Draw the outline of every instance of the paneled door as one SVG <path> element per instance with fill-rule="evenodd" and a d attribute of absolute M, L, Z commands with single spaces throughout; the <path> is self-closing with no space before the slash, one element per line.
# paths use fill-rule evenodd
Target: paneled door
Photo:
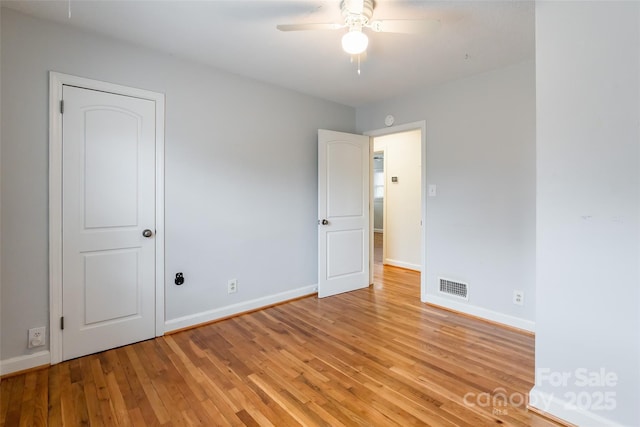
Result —
<path fill-rule="evenodd" d="M 318 240 L 319 244 L 318 281 L 318 297 L 325 297 L 366 287 L 369 285 L 369 263 L 370 249 L 369 245 L 370 197 L 370 141 L 368 136 L 350 134 L 325 130 L 318 130 Z"/>
<path fill-rule="evenodd" d="M 62 91 L 64 106 L 62 121 L 62 355 L 65 360 L 155 337 L 155 116 L 155 103 L 150 100 L 64 85 Z"/>

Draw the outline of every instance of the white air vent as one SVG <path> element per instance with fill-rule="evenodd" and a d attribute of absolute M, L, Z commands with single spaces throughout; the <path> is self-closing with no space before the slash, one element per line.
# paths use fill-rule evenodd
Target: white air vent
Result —
<path fill-rule="evenodd" d="M 439 278 L 439 292 L 462 299 L 468 300 L 468 284 L 443 278 Z"/>

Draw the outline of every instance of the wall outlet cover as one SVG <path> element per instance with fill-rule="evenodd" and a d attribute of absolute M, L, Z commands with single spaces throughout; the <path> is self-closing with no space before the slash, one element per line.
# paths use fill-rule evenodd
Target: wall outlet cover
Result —
<path fill-rule="evenodd" d="M 46 331 L 46 327 L 39 327 L 37 328 L 33 328 L 28 330 L 28 348 L 32 348 L 37 347 L 44 346 L 46 342 L 45 335 Z"/>
<path fill-rule="evenodd" d="M 513 304 L 522 306 L 523 304 L 524 306 L 524 291 L 520 290 L 514 290 L 513 295 Z"/>
<path fill-rule="evenodd" d="M 238 283 L 237 279 L 231 279 L 230 281 L 229 279 L 227 286 L 227 290 L 229 294 L 234 293 L 236 293 L 238 289 Z"/>

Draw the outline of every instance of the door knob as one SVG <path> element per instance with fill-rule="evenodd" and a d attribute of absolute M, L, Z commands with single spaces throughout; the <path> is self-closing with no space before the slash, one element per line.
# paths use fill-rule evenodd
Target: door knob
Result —
<path fill-rule="evenodd" d="M 329 223 L 329 221 L 325 219 L 322 220 L 322 225 L 328 225 Z"/>
<path fill-rule="evenodd" d="M 153 232 L 149 229 L 145 229 L 142 233 L 143 236 L 148 238 L 152 236 L 153 234 Z"/>

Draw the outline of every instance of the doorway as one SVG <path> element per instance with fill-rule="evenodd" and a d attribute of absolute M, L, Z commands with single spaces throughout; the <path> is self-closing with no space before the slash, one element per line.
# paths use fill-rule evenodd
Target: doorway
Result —
<path fill-rule="evenodd" d="M 372 138 L 371 182 L 372 193 L 370 214 L 372 219 L 370 258 L 384 264 L 421 272 L 425 272 L 426 262 L 425 252 L 426 196 L 426 121 L 421 121 L 363 133 Z M 421 274 L 421 297 L 423 301 L 426 294 L 425 275 Z"/>

